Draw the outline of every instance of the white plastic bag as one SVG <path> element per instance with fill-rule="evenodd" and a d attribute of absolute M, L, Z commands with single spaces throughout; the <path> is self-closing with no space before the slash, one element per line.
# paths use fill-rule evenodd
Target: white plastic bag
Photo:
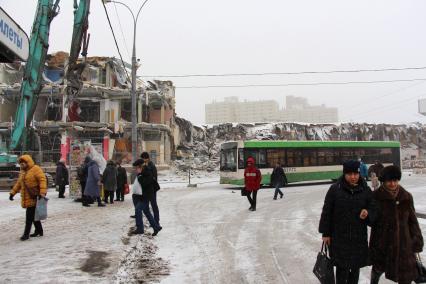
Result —
<path fill-rule="evenodd" d="M 49 199 L 45 197 L 41 197 L 40 199 L 37 199 L 35 214 L 34 221 L 39 221 L 47 219 L 47 204 Z"/>

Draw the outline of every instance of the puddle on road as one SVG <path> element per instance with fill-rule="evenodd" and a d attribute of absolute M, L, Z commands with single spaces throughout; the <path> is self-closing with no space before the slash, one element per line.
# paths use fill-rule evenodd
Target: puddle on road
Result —
<path fill-rule="evenodd" d="M 110 267 L 110 262 L 106 259 L 109 254 L 107 252 L 101 251 L 87 251 L 89 255 L 89 256 L 85 261 L 85 263 L 79 268 L 83 271 L 95 276 L 102 276 L 104 271 Z"/>

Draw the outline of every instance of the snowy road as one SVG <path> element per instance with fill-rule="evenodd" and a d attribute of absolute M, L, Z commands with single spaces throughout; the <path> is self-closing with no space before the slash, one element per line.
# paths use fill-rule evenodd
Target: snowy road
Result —
<path fill-rule="evenodd" d="M 238 191 L 233 191 L 217 185 L 203 187 L 199 189 L 162 191 L 161 206 L 164 217 L 162 222 L 164 230 L 158 239 L 159 255 L 171 262 L 171 275 L 160 283 L 318 283 L 312 273 L 312 269 L 321 245 L 321 238 L 317 232 L 318 224 L 324 197 L 329 185 L 294 187 L 286 189 L 285 199 L 272 201 L 273 189 L 262 189 L 258 195 L 258 204 L 256 213 L 248 211 L 249 205 L 245 197 L 241 197 Z M 418 211 L 426 212 L 425 177 L 409 177 L 405 175 L 403 185 L 413 193 Z M 369 268 L 363 268 L 361 274 L 360 283 L 369 283 Z M 424 236 L 426 232 L 426 220 L 420 220 Z M 380 283 L 392 283 L 383 279 Z"/>
<path fill-rule="evenodd" d="M 44 224 L 45 236 L 24 242 L 18 241 L 24 226 L 24 210 L 19 207 L 19 201 L 9 202 L 7 193 L 0 193 L 0 263 L 1 283 L 28 283 L 29 278 L 34 283 L 137 283 L 137 279 L 148 282 L 175 283 L 318 283 L 311 272 L 321 243 L 317 228 L 324 196 L 329 185 L 321 185 L 286 188 L 284 199 L 272 201 L 273 189 L 262 189 L 258 195 L 257 212 L 248 211 L 249 205 L 245 197 L 241 197 L 239 191 L 224 188 L 216 183 L 206 183 L 197 188 L 189 189 L 177 184 L 164 185 L 158 196 L 163 229 L 155 239 L 148 234 L 141 237 L 128 237 L 127 232 L 133 224 L 129 216 L 133 210 L 129 197 L 125 203 L 116 203 L 105 208 L 82 208 L 79 203 L 58 199 L 54 193 L 50 193 L 49 218 Z M 402 183 L 414 196 L 417 210 L 426 213 L 425 177 L 405 175 Z M 369 283 L 369 269 L 362 269 L 360 283 Z M 420 220 L 424 234 L 426 234 L 426 220 Z M 390 283 L 382 279 L 381 283 Z"/>

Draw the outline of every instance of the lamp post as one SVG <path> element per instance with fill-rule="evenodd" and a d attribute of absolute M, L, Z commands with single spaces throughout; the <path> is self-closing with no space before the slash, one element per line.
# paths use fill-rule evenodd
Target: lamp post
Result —
<path fill-rule="evenodd" d="M 123 3 L 118 1 L 104 0 L 104 3 L 110 3 L 110 2 L 122 5 L 129 10 L 132 16 L 134 25 L 133 30 L 133 39 L 132 62 L 132 67 L 131 74 L 132 78 L 131 95 L 131 133 L 132 139 L 131 137 L 132 147 L 132 160 L 134 163 L 137 159 L 137 125 L 136 102 L 136 68 L 137 70 L 136 63 L 136 32 L 137 22 L 141 11 L 143 7 L 144 7 L 148 0 L 145 0 L 137 12 L 136 17 L 130 7 Z"/>

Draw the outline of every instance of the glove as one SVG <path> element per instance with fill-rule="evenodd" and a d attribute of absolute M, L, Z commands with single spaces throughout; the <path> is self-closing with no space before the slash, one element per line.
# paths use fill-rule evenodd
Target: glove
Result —
<path fill-rule="evenodd" d="M 10 193 L 9 200 L 11 201 L 15 200 L 12 198 L 15 197 L 11 194 Z"/>

